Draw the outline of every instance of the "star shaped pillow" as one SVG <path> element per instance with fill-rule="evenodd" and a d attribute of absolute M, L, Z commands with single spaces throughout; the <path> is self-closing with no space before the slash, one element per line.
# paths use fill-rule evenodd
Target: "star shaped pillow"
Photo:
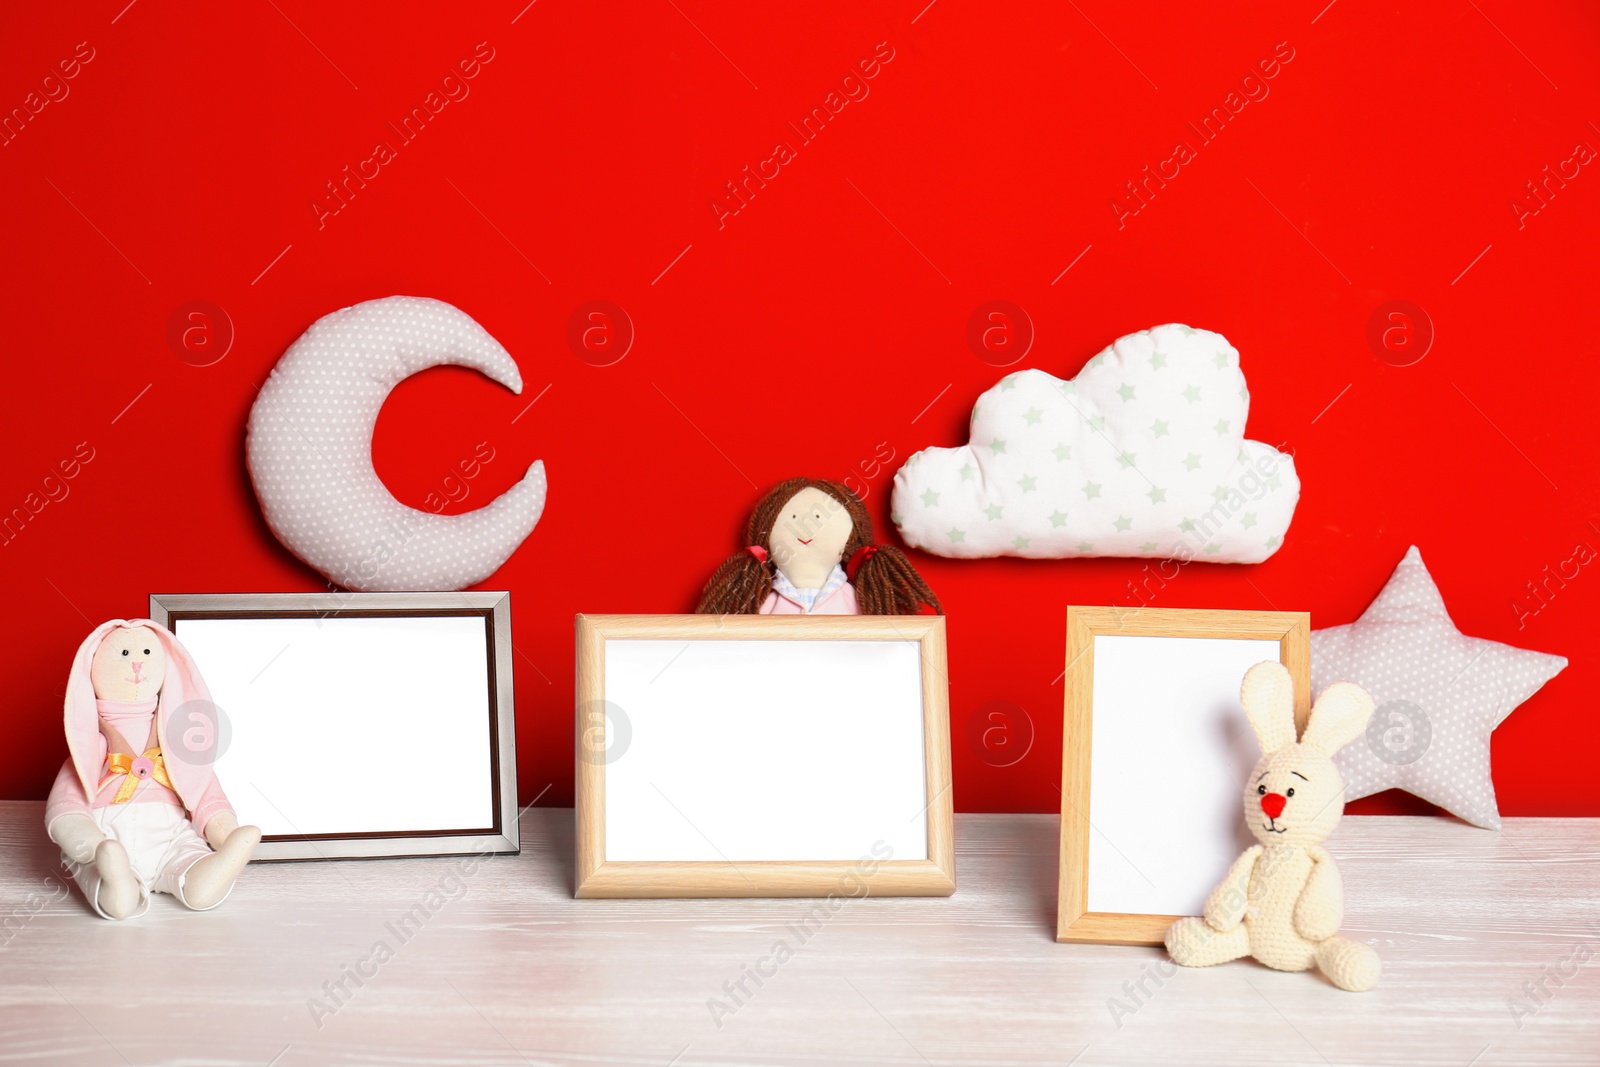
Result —
<path fill-rule="evenodd" d="M 1312 632 L 1312 690 L 1317 693 L 1340 679 L 1356 682 L 1371 694 L 1376 705 L 1365 739 L 1351 743 L 1335 757 L 1345 781 L 1347 801 L 1399 787 L 1477 826 L 1497 830 L 1501 824 L 1491 776 L 1489 735 L 1507 716 L 1568 664 L 1566 658 L 1463 635 L 1451 621 L 1437 587 L 1414 546 L 1410 548 L 1382 591 L 1356 622 Z"/>

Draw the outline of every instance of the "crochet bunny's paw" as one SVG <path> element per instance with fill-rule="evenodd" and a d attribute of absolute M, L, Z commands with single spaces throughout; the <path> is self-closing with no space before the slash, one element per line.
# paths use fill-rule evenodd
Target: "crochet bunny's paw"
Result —
<path fill-rule="evenodd" d="M 1317 965 L 1330 980 L 1341 989 L 1358 992 L 1369 990 L 1377 984 L 1381 971 L 1381 959 L 1370 945 L 1341 936 L 1334 936 L 1322 942 L 1316 950 Z"/>
<path fill-rule="evenodd" d="M 1169 929 L 1165 938 L 1165 945 L 1173 961 L 1183 966 L 1194 967 L 1210 966 L 1237 959 L 1249 954 L 1248 930 L 1241 924 L 1225 932 L 1216 930 L 1199 917 L 1188 917 L 1177 920 Z"/>

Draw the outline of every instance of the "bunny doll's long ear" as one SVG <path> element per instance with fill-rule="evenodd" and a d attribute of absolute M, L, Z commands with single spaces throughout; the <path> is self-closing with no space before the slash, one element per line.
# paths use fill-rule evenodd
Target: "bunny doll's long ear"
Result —
<path fill-rule="evenodd" d="M 1279 661 L 1264 661 L 1248 669 L 1241 686 L 1241 702 L 1264 754 L 1269 754 L 1296 741 L 1296 735 L 1293 710 L 1293 681 L 1288 669 Z"/>
<path fill-rule="evenodd" d="M 86 796 L 92 798 L 96 796 L 100 764 L 104 754 L 99 727 L 98 713 L 90 670 L 94 655 L 107 634 L 129 623 L 121 619 L 112 619 L 96 627 L 82 642 L 75 655 L 66 686 L 64 704 L 64 727 L 70 757 Z"/>
<path fill-rule="evenodd" d="M 192 812 L 200 801 L 213 775 L 214 737 L 202 731 L 205 741 L 198 747 L 191 746 L 184 731 L 200 716 L 217 714 L 210 692 L 191 655 L 170 630 L 151 620 L 141 619 L 131 624 L 144 626 L 156 635 L 166 655 L 166 671 L 160 692 L 156 723 L 167 770 L 175 790 Z M 173 730 L 181 731 L 177 737 L 167 736 Z"/>
<path fill-rule="evenodd" d="M 1373 699 L 1361 686 L 1350 682 L 1339 682 L 1331 685 L 1315 701 L 1302 743 L 1330 756 L 1365 731 L 1374 709 Z"/>

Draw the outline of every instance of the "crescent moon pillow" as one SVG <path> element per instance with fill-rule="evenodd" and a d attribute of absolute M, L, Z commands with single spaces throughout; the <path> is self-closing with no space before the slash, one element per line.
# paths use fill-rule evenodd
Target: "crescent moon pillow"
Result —
<path fill-rule="evenodd" d="M 516 485 L 483 508 L 450 517 L 414 509 L 397 502 L 374 472 L 371 455 L 372 431 L 382 404 L 398 382 L 429 367 L 447 364 L 473 368 L 517 394 L 523 390 L 519 369 L 504 348 L 471 317 L 448 303 L 428 298 L 395 296 L 349 306 L 320 318 L 283 354 L 251 408 L 247 432 L 247 463 L 267 525 L 290 551 L 339 586 L 356 591 L 458 590 L 482 581 L 499 568 L 533 530 L 543 511 L 547 487 L 543 462 L 535 461 Z"/>
<path fill-rule="evenodd" d="M 938 555 L 959 558 L 1006 556 L 1037 558 L 1112 556 L 1242 563 L 1260 563 L 1280 547 L 1299 498 L 1300 485 L 1292 457 L 1244 435 L 1250 399 L 1237 350 L 1220 334 L 1171 323 L 1124 336 L 1095 356 L 1069 381 L 1033 368 L 1008 375 L 981 396 L 973 407 L 969 443 L 954 448 L 932 447 L 913 454 L 895 475 L 891 517 L 908 544 Z"/>

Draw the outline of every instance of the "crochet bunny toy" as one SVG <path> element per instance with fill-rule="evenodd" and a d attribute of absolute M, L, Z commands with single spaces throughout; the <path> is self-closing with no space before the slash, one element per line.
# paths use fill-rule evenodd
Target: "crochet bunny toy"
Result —
<path fill-rule="evenodd" d="M 1173 961 L 1183 966 L 1209 966 L 1249 956 L 1276 970 L 1299 971 L 1315 965 L 1338 987 L 1356 992 L 1370 989 L 1378 980 L 1382 962 L 1369 945 L 1337 935 L 1343 912 L 1342 884 L 1333 859 L 1320 845 L 1334 830 L 1343 812 L 1344 785 L 1331 755 L 1365 731 L 1373 709 L 1373 699 L 1355 683 L 1341 682 L 1328 687 L 1315 703 L 1303 736 L 1296 742 L 1291 675 L 1280 662 L 1259 662 L 1244 675 L 1240 698 L 1263 753 L 1249 776 L 1243 798 L 1245 821 L 1260 843 L 1242 854 L 1204 904 L 1204 916 L 1179 919 L 1169 930 L 1164 941 Z"/>
<path fill-rule="evenodd" d="M 191 657 L 172 633 L 150 620 L 115 620 L 99 625 L 78 648 L 66 688 L 64 720 L 70 756 L 56 778 L 46 808 L 47 833 L 63 852 L 63 862 L 98 915 L 119 920 L 144 913 L 151 891 L 170 893 L 194 911 L 213 908 L 226 897 L 262 835 L 255 826 L 240 826 L 213 773 L 209 748 L 198 752 L 168 743 L 174 713 L 193 701 L 209 705 L 210 695 Z"/>

